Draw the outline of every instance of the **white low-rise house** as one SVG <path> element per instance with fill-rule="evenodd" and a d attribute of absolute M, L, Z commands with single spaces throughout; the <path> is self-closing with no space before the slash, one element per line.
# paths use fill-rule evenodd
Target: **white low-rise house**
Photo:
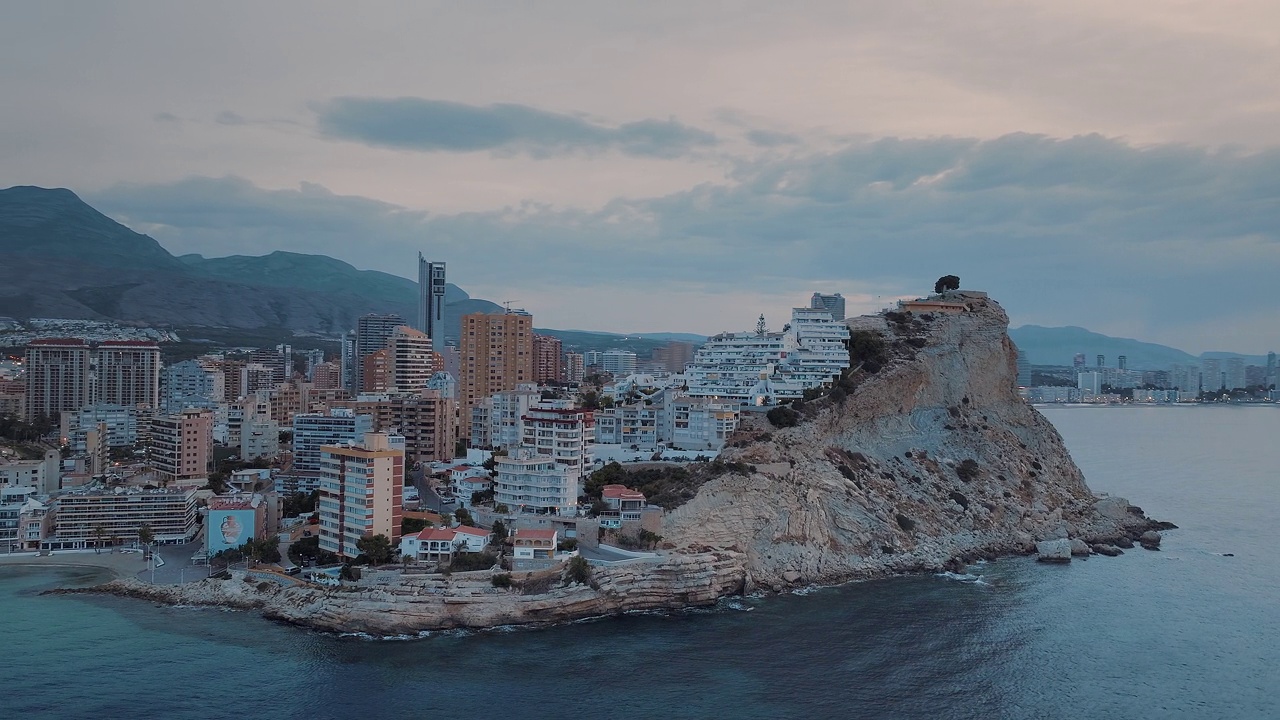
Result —
<path fill-rule="evenodd" d="M 428 528 L 418 533 L 403 537 L 400 546 L 401 555 L 425 562 L 449 562 L 455 554 L 461 552 L 482 552 L 492 541 L 492 532 L 479 528 L 460 526 L 453 528 Z"/>
<path fill-rule="evenodd" d="M 481 528 L 466 526 L 459 526 L 451 529 L 455 532 L 455 547 L 462 552 L 482 552 L 491 542 L 493 537 L 492 532 Z"/>
<path fill-rule="evenodd" d="M 558 540 L 558 532 L 553 529 L 516 529 L 513 538 L 513 555 L 516 560 L 549 560 L 554 559 Z"/>
<path fill-rule="evenodd" d="M 492 488 L 492 479 L 489 471 L 480 466 L 468 465 L 456 465 L 450 472 L 450 488 L 454 496 L 462 506 L 469 507 L 473 493 L 483 491 Z"/>

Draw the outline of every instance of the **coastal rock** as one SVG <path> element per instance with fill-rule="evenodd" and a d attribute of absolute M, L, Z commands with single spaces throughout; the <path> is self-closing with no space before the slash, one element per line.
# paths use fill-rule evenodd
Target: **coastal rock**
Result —
<path fill-rule="evenodd" d="M 1134 541 L 1130 538 L 1126 536 L 1121 536 L 1114 539 L 1112 543 L 1118 548 L 1127 549 L 1131 549 L 1135 547 Z"/>
<path fill-rule="evenodd" d="M 783 573 L 783 580 L 789 583 L 794 584 L 800 581 L 801 577 L 801 573 L 794 571 L 787 571 Z"/>
<path fill-rule="evenodd" d="M 1139 542 L 1144 549 L 1151 550 L 1158 550 L 1161 543 L 1162 537 L 1160 533 L 1153 530 L 1148 530 L 1139 537 Z"/>
<path fill-rule="evenodd" d="M 1041 541 L 1037 545 L 1037 558 L 1039 562 L 1052 563 L 1069 563 L 1072 558 L 1072 543 L 1065 539 Z"/>
<path fill-rule="evenodd" d="M 1070 540 L 1070 551 L 1072 556 L 1079 557 L 1086 557 L 1092 553 L 1089 544 L 1078 538 L 1074 538 Z"/>
<path fill-rule="evenodd" d="M 1114 557 L 1123 554 L 1123 550 L 1112 545 L 1098 543 L 1091 546 L 1093 552 L 1103 556 Z"/>

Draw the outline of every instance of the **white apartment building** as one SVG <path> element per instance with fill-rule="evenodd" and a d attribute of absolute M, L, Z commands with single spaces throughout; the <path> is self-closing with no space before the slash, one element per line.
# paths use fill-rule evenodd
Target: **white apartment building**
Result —
<path fill-rule="evenodd" d="M 357 415 L 353 410 L 337 408 L 325 413 L 301 413 L 294 416 L 292 428 L 293 472 L 317 474 L 321 471 L 321 447 L 327 445 L 337 445 L 360 442 L 365 434 L 374 431 L 373 417 L 369 415 Z"/>
<path fill-rule="evenodd" d="M 187 360 L 170 365 L 164 368 L 161 375 L 161 385 L 162 405 L 165 412 L 176 413 L 187 408 L 212 408 L 225 399 L 225 376 L 221 369 L 208 362 L 202 362 L 198 360 Z"/>
<path fill-rule="evenodd" d="M 671 433 L 668 443 L 671 447 L 684 450 L 717 450 L 723 447 L 727 439 L 736 429 L 740 419 L 740 406 L 735 402 L 718 401 L 707 398 L 678 397 L 667 404 L 672 416 Z"/>
<path fill-rule="evenodd" d="M 629 376 L 636 373 L 637 363 L 636 353 L 623 350 L 609 350 L 600 354 L 600 365 L 602 369 L 617 378 Z"/>
<path fill-rule="evenodd" d="M 710 338 L 696 353 L 686 372 L 689 396 L 735 401 L 741 404 L 764 405 L 802 397 L 806 389 L 830 385 L 838 374 L 848 367 L 848 352 L 846 346 L 849 335 L 848 326 L 833 320 L 827 310 L 795 307 L 792 312 L 792 321 L 783 332 L 725 333 Z"/>
<path fill-rule="evenodd" d="M 99 535 L 105 542 L 115 537 L 127 542 L 137 541 L 139 528 L 144 524 L 150 527 L 158 543 L 178 543 L 190 541 L 196 533 L 196 490 L 194 486 L 153 489 L 94 486 L 60 495 L 53 499 L 53 536 L 43 541 L 42 548 L 52 550 L 85 547 L 97 542 Z"/>
<path fill-rule="evenodd" d="M 522 447 L 531 449 L 541 456 L 548 457 L 567 467 L 575 483 L 581 482 L 590 471 L 593 457 L 592 446 L 595 442 L 594 427 L 594 417 L 592 411 L 574 407 L 570 401 L 543 401 L 531 407 L 523 417 Z"/>
<path fill-rule="evenodd" d="M 73 451 L 80 451 L 83 447 L 85 433 L 101 424 L 107 425 L 107 444 L 111 447 L 130 447 L 138 443 L 138 412 L 135 407 L 129 406 L 99 404 L 87 407 L 77 412 L 63 413 L 61 417 L 61 434 L 64 440 L 71 444 Z"/>
<path fill-rule="evenodd" d="M 516 512 L 529 511 L 541 513 L 556 514 L 573 509 L 577 502 L 579 472 L 532 448 L 515 448 L 511 455 L 496 457 L 495 504 L 506 506 Z"/>
<path fill-rule="evenodd" d="M 520 445 L 523 438 L 522 419 L 532 406 L 540 402 L 541 396 L 535 383 L 520 383 L 514 390 L 496 393 L 481 401 L 471 409 L 471 447 L 490 449 L 506 449 Z"/>

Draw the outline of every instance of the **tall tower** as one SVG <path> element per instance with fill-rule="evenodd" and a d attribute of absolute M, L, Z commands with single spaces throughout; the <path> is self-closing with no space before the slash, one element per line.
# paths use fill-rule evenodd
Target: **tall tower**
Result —
<path fill-rule="evenodd" d="M 444 311 L 446 288 L 446 264 L 442 262 L 428 262 L 420 252 L 418 260 L 419 308 L 418 329 L 428 336 L 437 352 L 445 346 L 444 329 Z"/>
<path fill-rule="evenodd" d="M 1127 355 L 1120 355 L 1118 358 L 1118 368 L 1121 370 L 1127 370 Z"/>
<path fill-rule="evenodd" d="M 27 344 L 25 356 L 26 380 L 25 412 L 28 421 L 42 415 L 50 416 L 62 412 L 77 411 L 91 403 L 90 373 L 91 355 L 89 344 L 81 339 L 36 339 Z"/>
<path fill-rule="evenodd" d="M 534 366 L 532 316 L 522 311 L 508 311 L 500 314 L 475 313 L 463 316 L 460 348 L 461 356 L 461 376 L 459 380 L 460 406 L 463 430 L 469 435 L 469 422 L 472 407 L 495 393 L 515 389 L 517 384 L 533 382 Z"/>

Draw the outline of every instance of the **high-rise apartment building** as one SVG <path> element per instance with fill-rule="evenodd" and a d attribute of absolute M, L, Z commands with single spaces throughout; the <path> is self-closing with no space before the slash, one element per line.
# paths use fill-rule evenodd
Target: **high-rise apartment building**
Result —
<path fill-rule="evenodd" d="M 359 317 L 354 340 L 352 361 L 354 372 L 352 390 L 359 393 L 364 387 L 364 360 L 370 355 L 387 347 L 388 341 L 397 328 L 406 324 L 403 318 L 395 314 L 380 315 L 375 313 Z"/>
<path fill-rule="evenodd" d="M 578 482 L 582 482 L 590 471 L 592 464 L 592 447 L 595 443 L 593 411 L 573 407 L 571 401 L 542 401 L 529 408 L 522 419 L 522 446 L 533 450 L 540 455 L 549 457 L 569 468 L 571 477 Z"/>
<path fill-rule="evenodd" d="M 374 398 L 364 397 L 354 404 L 356 412 L 373 417 L 373 431 L 403 436 L 405 457 L 410 464 L 417 462 L 443 462 L 453 459 L 457 434 L 455 402 L 433 390 L 423 390 L 418 394 L 410 395 L 402 394 L 382 395 Z"/>
<path fill-rule="evenodd" d="M 509 311 L 499 314 L 471 314 L 462 317 L 461 358 L 461 375 L 459 382 L 461 417 L 467 419 L 471 417 L 471 409 L 480 401 L 498 392 L 514 389 L 519 384 L 533 381 L 533 377 L 532 316 L 522 311 Z M 464 422 L 461 427 L 469 434 L 471 424 Z"/>
<path fill-rule="evenodd" d="M 1247 387 L 1246 368 L 1243 358 L 1235 357 L 1225 359 L 1223 363 L 1223 375 L 1224 381 L 1223 385 L 1227 390 L 1242 389 Z"/>
<path fill-rule="evenodd" d="M 835 321 L 843 321 L 846 316 L 846 312 L 845 299 L 838 293 L 832 295 L 819 293 L 815 292 L 812 297 L 810 307 L 813 309 L 822 309 L 827 311 Z"/>
<path fill-rule="evenodd" d="M 652 359 L 655 364 L 659 365 L 668 372 L 675 373 L 683 372 L 693 357 L 695 346 L 691 343 L 676 341 L 671 341 L 665 345 L 653 350 Z"/>
<path fill-rule="evenodd" d="M 1203 391 L 1208 392 L 1215 392 L 1221 389 L 1225 386 L 1225 379 L 1223 375 L 1221 361 L 1217 359 L 1207 359 L 1202 363 L 1201 370 L 1201 386 Z"/>
<path fill-rule="evenodd" d="M 1084 353 L 1076 353 L 1073 358 L 1073 367 L 1077 370 L 1082 370 L 1086 365 L 1086 357 Z"/>
<path fill-rule="evenodd" d="M 434 373 L 443 368 L 442 358 L 434 352 L 432 340 L 424 333 L 407 326 L 402 326 L 395 329 L 388 341 L 387 349 L 390 355 L 392 375 L 391 386 L 394 392 L 412 394 L 416 394 L 424 390 Z"/>
<path fill-rule="evenodd" d="M 636 373 L 637 357 L 635 352 L 614 349 L 606 351 L 601 354 L 601 368 L 606 372 L 611 374 L 615 379 L 621 379 Z"/>
<path fill-rule="evenodd" d="M 564 365 L 562 355 L 562 341 L 557 337 L 534 334 L 533 339 L 534 365 L 534 381 L 539 383 L 564 382 L 565 378 Z"/>
<path fill-rule="evenodd" d="M 445 347 L 445 329 L 444 310 L 446 299 L 446 264 L 442 262 L 429 262 L 419 252 L 419 322 L 417 328 L 429 337 L 436 349 Z"/>
<path fill-rule="evenodd" d="M 530 408 L 542 399 L 535 383 L 520 384 L 513 390 L 496 393 L 476 404 L 469 417 L 462 420 L 471 422 L 471 447 L 499 450 L 519 446 L 523 438 L 523 418 Z"/>
<path fill-rule="evenodd" d="M 1026 352 L 1022 350 L 1017 350 L 1017 378 L 1016 382 L 1019 387 L 1031 387 L 1031 368 L 1028 357 Z"/>
<path fill-rule="evenodd" d="M 564 358 L 565 364 L 565 378 L 568 383 L 582 383 L 585 377 L 585 366 L 583 354 L 570 352 L 565 354 Z"/>
<path fill-rule="evenodd" d="M 367 433 L 360 444 L 328 445 L 321 447 L 321 477 L 319 485 L 319 548 L 351 559 L 361 554 L 357 545 L 360 538 L 382 534 L 390 540 L 393 547 L 399 543 L 401 532 L 402 498 L 405 474 L 405 458 L 401 438 L 381 433 Z"/>
<path fill-rule="evenodd" d="M 212 459 L 213 437 L 213 413 L 207 410 L 197 409 L 188 409 L 174 415 L 158 415 L 152 419 L 149 457 L 149 462 L 163 481 L 179 483 L 186 481 L 204 481 L 208 476 L 208 467 Z"/>
<path fill-rule="evenodd" d="M 362 364 L 360 393 L 385 393 L 392 390 L 394 383 L 394 367 L 390 348 L 383 348 L 373 352 L 364 358 Z"/>
<path fill-rule="evenodd" d="M 161 363 L 159 347 L 154 342 L 130 340 L 107 340 L 98 345 L 95 351 L 96 402 L 114 405 L 138 406 L 153 409 L 159 408 Z"/>
<path fill-rule="evenodd" d="M 319 473 L 321 466 L 321 455 L 320 450 L 321 446 L 361 442 L 364 435 L 373 431 L 373 418 L 368 415 L 361 415 L 350 409 L 336 408 L 326 413 L 305 413 L 295 415 L 293 419 L 293 471 L 301 473 Z"/>
<path fill-rule="evenodd" d="M 1105 367 L 1105 355 L 1099 353 L 1096 357 L 1096 367 L 1101 368 Z"/>
<path fill-rule="evenodd" d="M 331 362 L 324 362 L 314 367 L 312 373 L 312 383 L 314 388 L 320 390 L 337 389 L 342 387 L 341 367 L 337 363 Z"/>
<path fill-rule="evenodd" d="M 88 343 L 80 339 L 38 339 L 30 342 L 26 348 L 25 357 L 26 379 L 25 416 L 28 420 L 69 411 L 77 411 L 91 403 L 90 371 L 91 353 Z"/>
<path fill-rule="evenodd" d="M 175 413 L 187 408 L 212 408 L 225 400 L 225 374 L 222 369 L 211 363 L 197 360 L 186 360 L 166 366 L 161 372 L 161 407 L 164 412 Z"/>

